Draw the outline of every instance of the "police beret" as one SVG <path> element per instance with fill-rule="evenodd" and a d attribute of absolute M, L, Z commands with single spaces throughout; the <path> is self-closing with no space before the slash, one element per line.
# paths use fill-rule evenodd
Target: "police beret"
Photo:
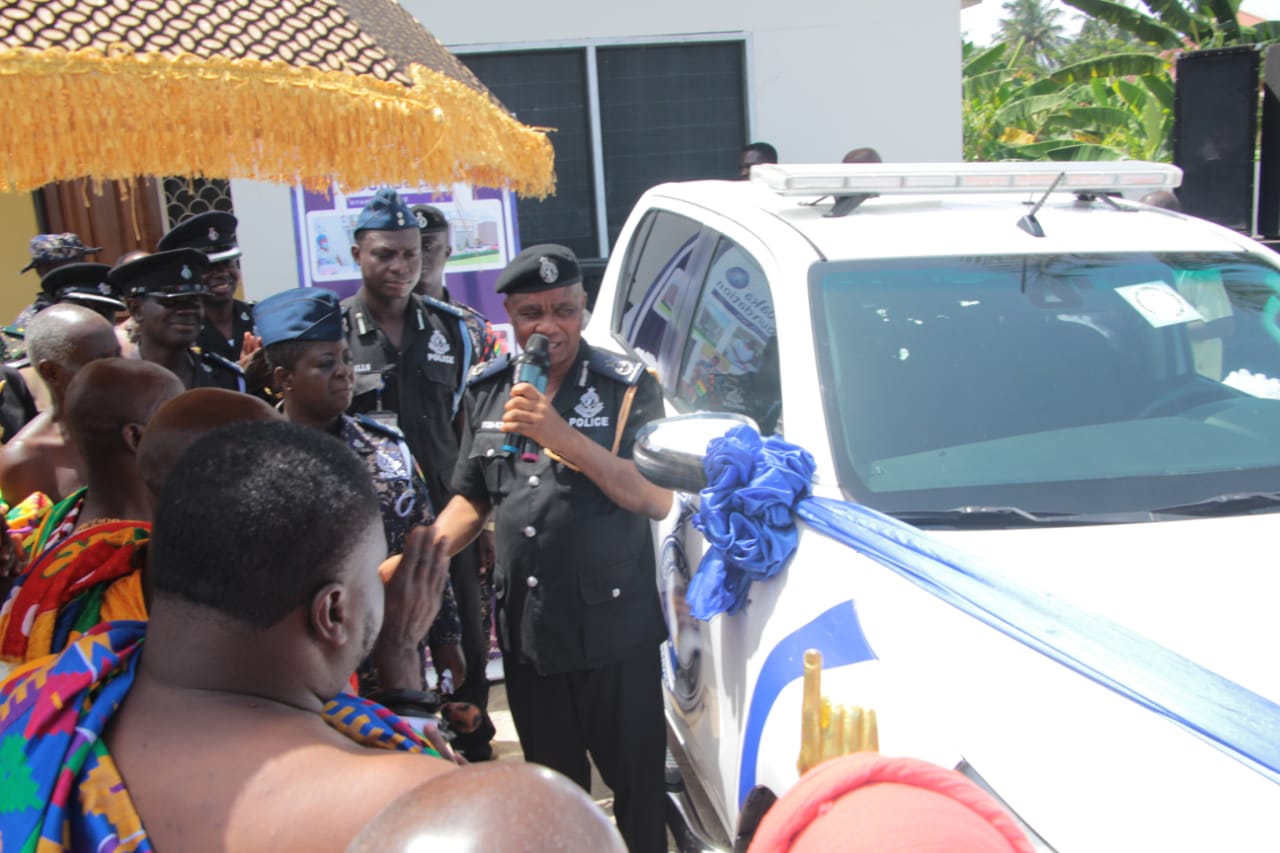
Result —
<path fill-rule="evenodd" d="M 208 211 L 189 218 L 176 225 L 160 238 L 157 244 L 158 252 L 181 248 L 197 249 L 207 255 L 211 264 L 240 257 L 242 253 L 238 245 L 236 234 L 238 220 L 232 214 L 221 211 Z"/>
<path fill-rule="evenodd" d="M 512 260 L 498 277 L 495 289 L 499 294 L 532 293 L 570 285 L 583 281 L 576 256 L 569 248 L 554 244 L 539 244 L 525 249 Z"/>
<path fill-rule="evenodd" d="M 423 234 L 449 230 L 449 222 L 442 212 L 437 207 L 430 205 L 416 205 L 411 208 L 419 229 Z"/>
<path fill-rule="evenodd" d="M 41 289 L 54 302 L 65 301 L 78 303 L 93 308 L 108 307 L 121 312 L 126 307 L 119 297 L 118 289 L 109 281 L 110 265 L 97 263 L 71 263 L 59 267 L 47 273 L 41 280 Z"/>
<path fill-rule="evenodd" d="M 367 230 L 394 231 L 418 228 L 418 220 L 394 190 L 385 187 L 378 190 L 362 210 L 357 220 L 354 231 L 356 235 Z"/>
<path fill-rule="evenodd" d="M 210 263 L 205 253 L 189 248 L 181 248 L 151 254 L 112 268 L 108 280 L 127 296 L 153 295 L 161 298 L 177 296 L 202 295 L 208 292 L 200 279 Z"/>
<path fill-rule="evenodd" d="M 337 341 L 345 337 L 340 302 L 333 293 L 323 288 L 298 287 L 275 294 L 257 303 L 253 309 L 255 331 L 261 338 L 264 346 L 287 341 Z"/>
<path fill-rule="evenodd" d="M 41 234 L 32 238 L 29 245 L 31 261 L 19 271 L 23 273 L 37 266 L 80 259 L 87 255 L 95 254 L 103 250 L 99 247 L 87 247 L 78 235 L 68 232 L 57 234 Z"/>

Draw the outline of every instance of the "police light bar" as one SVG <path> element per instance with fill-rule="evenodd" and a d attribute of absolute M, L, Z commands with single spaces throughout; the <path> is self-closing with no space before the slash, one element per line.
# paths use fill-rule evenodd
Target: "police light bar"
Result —
<path fill-rule="evenodd" d="M 876 194 L 926 194 L 1024 192 L 1049 189 L 1059 177 L 1064 176 L 1054 191 L 1069 192 L 1116 192 L 1128 189 L 1147 191 L 1176 188 L 1181 184 L 1182 171 L 1173 165 L 1138 161 L 1070 162 L 849 164 L 762 164 L 751 167 L 750 180 L 780 195 L 793 196 Z"/>

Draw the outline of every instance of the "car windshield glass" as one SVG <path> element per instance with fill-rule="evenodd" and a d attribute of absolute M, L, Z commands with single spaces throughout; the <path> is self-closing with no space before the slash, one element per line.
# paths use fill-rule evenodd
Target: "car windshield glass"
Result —
<path fill-rule="evenodd" d="M 1260 509 L 1266 502 L 1217 499 L 1280 491 L 1280 270 L 1255 255 L 1188 253 L 977 257 L 820 263 L 810 271 L 812 313 L 826 409 L 842 486 L 851 498 L 891 513 L 927 513 L 990 507 L 1042 515 L 1144 513 L 1191 504 Z"/>

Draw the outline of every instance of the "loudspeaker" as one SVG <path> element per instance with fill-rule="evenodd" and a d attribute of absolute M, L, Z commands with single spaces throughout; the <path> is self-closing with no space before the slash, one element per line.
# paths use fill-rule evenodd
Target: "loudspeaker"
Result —
<path fill-rule="evenodd" d="M 1249 234 L 1253 229 L 1254 147 L 1257 130 L 1257 110 L 1259 79 L 1259 55 L 1252 46 L 1190 52 L 1177 61 L 1175 94 L 1174 161 L 1185 172 L 1178 196 L 1186 212 Z"/>
<path fill-rule="evenodd" d="M 1264 237 L 1273 238 L 1280 237 L 1280 45 L 1272 45 L 1266 51 L 1264 69 L 1264 95 L 1261 140 L 1259 148 L 1259 164 L 1258 213 L 1257 232 Z"/>

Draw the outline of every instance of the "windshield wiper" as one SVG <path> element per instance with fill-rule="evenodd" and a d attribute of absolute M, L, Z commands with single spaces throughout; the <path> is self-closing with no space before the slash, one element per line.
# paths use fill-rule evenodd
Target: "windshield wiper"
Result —
<path fill-rule="evenodd" d="M 1153 515 L 1167 514 L 1176 515 L 1205 516 L 1247 514 L 1254 511 L 1280 507 L 1280 493 L 1272 492 L 1244 492 L 1240 493 L 1229 493 L 1190 503 L 1159 508 L 1151 511 Z"/>
<path fill-rule="evenodd" d="M 1016 506 L 992 506 L 969 505 L 943 510 L 916 510 L 889 513 L 898 519 L 919 527 L 988 527 L 997 528 L 1010 527 L 1049 526 L 1067 524 L 1098 523 L 1096 518 L 1085 519 L 1077 513 L 1063 512 L 1031 512 Z"/>

